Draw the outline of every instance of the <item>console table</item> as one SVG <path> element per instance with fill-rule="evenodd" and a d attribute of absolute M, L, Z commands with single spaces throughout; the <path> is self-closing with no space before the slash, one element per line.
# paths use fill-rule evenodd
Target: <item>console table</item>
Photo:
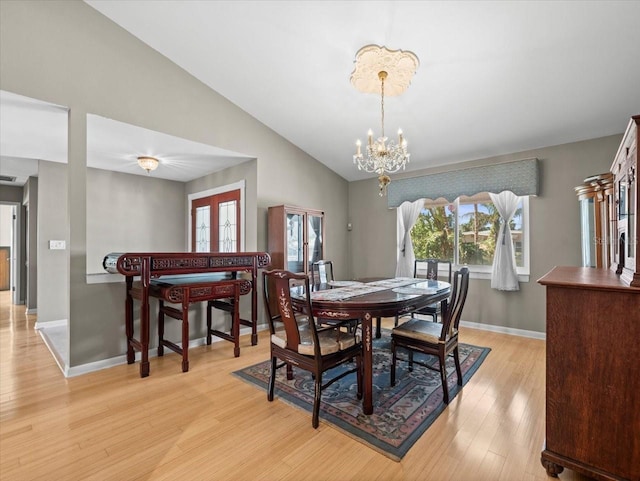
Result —
<path fill-rule="evenodd" d="M 257 312 L 257 271 L 269 265 L 270 257 L 267 252 L 208 253 L 173 253 L 110 253 L 103 259 L 103 266 L 106 271 L 112 273 L 119 273 L 125 276 L 126 286 L 125 309 L 125 321 L 127 340 L 127 361 L 130 365 L 135 362 L 135 350 L 141 351 L 140 376 L 145 377 L 149 375 L 149 298 L 152 292 L 152 281 L 157 284 L 157 280 L 164 276 L 183 276 L 196 274 L 229 273 L 234 277 L 240 272 L 250 273 L 251 315 L 250 320 L 238 318 L 238 323 L 251 326 L 252 330 L 251 341 L 252 345 L 257 344 Z M 206 286 L 206 292 L 201 290 L 203 286 L 183 286 L 176 296 L 183 296 L 179 301 L 184 304 L 184 295 L 193 300 L 205 300 L 218 299 L 226 294 L 233 297 L 246 292 L 246 287 L 239 283 L 229 283 L 224 281 L 217 287 L 213 284 Z M 140 339 L 133 338 L 134 312 L 133 304 L 135 298 L 140 303 Z M 153 292 L 160 297 L 169 296 L 171 290 L 163 292 L 156 286 Z M 134 277 L 139 277 L 139 282 L 133 283 Z M 193 290 L 184 292 L 185 287 Z M 172 312 L 165 309 L 165 313 Z"/>

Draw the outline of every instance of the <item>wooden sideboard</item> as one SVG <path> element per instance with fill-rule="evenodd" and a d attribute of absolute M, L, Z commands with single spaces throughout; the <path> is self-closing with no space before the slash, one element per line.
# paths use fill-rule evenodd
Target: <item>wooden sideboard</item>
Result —
<path fill-rule="evenodd" d="M 566 467 L 599 480 L 640 480 L 640 359 L 635 356 L 640 354 L 640 288 L 630 287 L 611 270 L 579 267 L 556 267 L 538 281 L 546 287 L 547 346 L 546 351 L 546 443 L 540 459 L 549 476 L 557 476 Z"/>

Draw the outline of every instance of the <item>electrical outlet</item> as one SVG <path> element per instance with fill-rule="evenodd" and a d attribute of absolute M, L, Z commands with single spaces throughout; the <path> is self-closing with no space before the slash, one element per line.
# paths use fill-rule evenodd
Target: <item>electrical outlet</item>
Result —
<path fill-rule="evenodd" d="M 49 243 L 49 249 L 52 250 L 64 250 L 66 247 L 66 241 L 64 240 L 50 240 Z"/>

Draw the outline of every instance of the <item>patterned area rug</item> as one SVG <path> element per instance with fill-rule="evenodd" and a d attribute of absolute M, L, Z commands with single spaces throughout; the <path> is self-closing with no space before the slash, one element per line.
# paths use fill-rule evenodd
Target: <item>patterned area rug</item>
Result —
<path fill-rule="evenodd" d="M 406 362 L 397 362 L 396 386 L 390 387 L 389 373 L 391 360 L 390 341 L 390 331 L 383 331 L 382 339 L 374 339 L 373 370 L 374 413 L 369 416 L 363 414 L 361 401 L 357 400 L 355 374 L 349 375 L 325 389 L 322 394 L 320 421 L 337 427 L 352 437 L 368 445 L 398 462 L 445 408 L 439 373 L 416 365 L 412 373 L 408 371 Z M 294 380 L 286 380 L 285 367 L 277 370 L 275 398 L 303 408 L 311 413 L 313 402 L 314 382 L 308 372 L 294 368 Z M 464 385 L 482 364 L 490 349 L 460 343 L 460 358 Z M 266 390 L 269 373 L 269 360 L 236 372 L 235 375 Z M 446 363 L 451 400 L 459 391 L 453 358 L 449 358 Z M 437 367 L 437 358 L 426 356 L 433 365 Z M 327 379 L 333 374 L 330 370 L 323 378 Z"/>

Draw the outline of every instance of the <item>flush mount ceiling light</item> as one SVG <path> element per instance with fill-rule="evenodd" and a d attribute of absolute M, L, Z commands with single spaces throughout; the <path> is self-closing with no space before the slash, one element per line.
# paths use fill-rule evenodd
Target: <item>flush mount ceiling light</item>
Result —
<path fill-rule="evenodd" d="M 142 156 L 137 158 L 138 164 L 141 168 L 147 171 L 147 175 L 158 167 L 159 162 L 157 158 L 146 156 Z"/>
<path fill-rule="evenodd" d="M 361 148 L 362 144 L 359 138 L 356 143 L 356 153 L 353 157 L 353 161 L 359 170 L 378 174 L 380 196 L 386 195 L 387 186 L 391 180 L 388 174 L 403 169 L 409 161 L 410 155 L 407 150 L 407 142 L 403 135 L 402 130 L 398 129 L 398 141 L 390 140 L 385 136 L 384 127 L 384 103 L 385 93 L 389 96 L 396 96 L 402 94 L 408 87 L 419 65 L 419 61 L 416 55 L 410 51 L 390 50 L 383 46 L 373 45 L 367 45 L 356 52 L 355 68 L 351 75 L 351 84 L 362 93 L 381 93 L 381 136 L 374 142 L 373 131 L 369 128 L 367 145 L 363 154 Z"/>

